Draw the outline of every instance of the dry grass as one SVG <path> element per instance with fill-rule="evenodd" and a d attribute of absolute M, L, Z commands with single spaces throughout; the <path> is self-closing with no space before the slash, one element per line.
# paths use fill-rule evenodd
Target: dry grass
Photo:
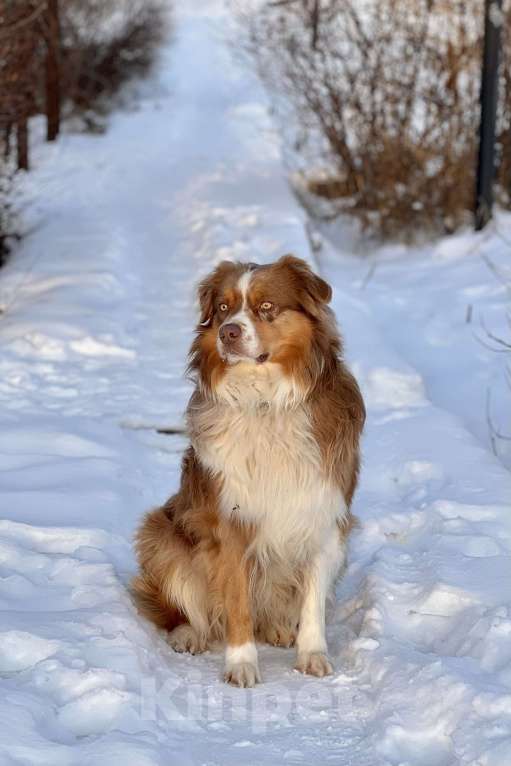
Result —
<path fill-rule="evenodd" d="M 329 214 L 351 213 L 365 226 L 385 237 L 406 236 L 420 230 L 451 231 L 466 221 L 474 205 L 483 17 L 481 0 L 341 0 L 321 0 L 316 37 L 311 32 L 315 0 L 268 2 L 248 18 L 251 45 L 263 77 L 275 94 L 278 109 L 292 108 L 297 131 L 295 138 L 297 163 L 302 166 L 309 191 L 329 201 Z M 499 197 L 506 205 L 509 201 L 507 189 L 511 175 L 511 39 L 506 40 L 501 85 L 501 106 L 499 118 Z M 506 26 L 511 22 L 510 2 L 505 0 Z"/>

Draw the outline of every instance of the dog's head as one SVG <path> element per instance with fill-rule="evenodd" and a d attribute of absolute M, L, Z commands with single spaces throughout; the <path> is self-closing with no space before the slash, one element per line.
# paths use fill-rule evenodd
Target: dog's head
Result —
<path fill-rule="evenodd" d="M 272 264 L 260 266 L 252 263 L 223 262 L 199 284 L 200 320 L 191 354 L 191 369 L 198 370 L 202 385 L 212 390 L 235 366 L 237 379 L 245 370 L 254 380 L 254 368 L 270 366 L 274 372 L 278 364 L 278 374 L 301 380 L 305 385 L 305 380 L 318 375 L 325 362 L 323 357 L 338 354 L 339 342 L 332 315 L 327 306 L 331 298 L 331 288 L 325 281 L 314 273 L 304 261 L 288 254 Z"/>

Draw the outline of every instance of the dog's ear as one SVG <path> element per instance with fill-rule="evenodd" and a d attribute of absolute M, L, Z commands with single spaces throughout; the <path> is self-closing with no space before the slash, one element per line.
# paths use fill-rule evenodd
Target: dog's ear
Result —
<path fill-rule="evenodd" d="M 200 309 L 200 315 L 199 324 L 203 327 L 209 327 L 212 321 L 215 309 L 215 301 L 218 295 L 219 288 L 228 272 L 236 268 L 236 263 L 228 261 L 221 261 L 214 270 L 199 283 L 198 290 L 198 297 Z"/>
<path fill-rule="evenodd" d="M 214 310 L 215 290 L 208 277 L 201 282 L 198 287 L 198 295 L 200 310 L 200 315 L 199 322 L 200 326 L 206 327 L 210 325 L 213 316 Z"/>
<path fill-rule="evenodd" d="M 324 280 L 313 272 L 305 261 L 292 255 L 285 255 L 280 258 L 276 265 L 283 267 L 289 272 L 303 308 L 314 317 L 318 316 L 321 310 L 323 304 L 329 303 L 332 297 L 332 290 L 329 284 Z"/>

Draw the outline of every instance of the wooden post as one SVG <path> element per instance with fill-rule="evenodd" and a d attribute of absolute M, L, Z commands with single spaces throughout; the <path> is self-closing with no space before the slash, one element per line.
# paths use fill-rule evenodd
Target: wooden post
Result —
<path fill-rule="evenodd" d="M 47 25 L 46 44 L 47 48 L 46 55 L 46 106 L 47 128 L 47 141 L 54 141 L 58 135 L 60 128 L 60 35 L 58 0 L 47 0 L 47 10 L 46 15 Z"/>
<path fill-rule="evenodd" d="M 481 106 L 481 112 L 479 134 L 479 147 L 476 189 L 475 214 L 475 227 L 477 231 L 483 229 L 492 217 L 493 199 L 493 186 L 495 171 L 495 143 L 498 88 L 498 76 L 499 70 L 501 27 L 503 23 L 502 0 L 485 0 L 485 27 L 483 61 L 480 102 Z"/>

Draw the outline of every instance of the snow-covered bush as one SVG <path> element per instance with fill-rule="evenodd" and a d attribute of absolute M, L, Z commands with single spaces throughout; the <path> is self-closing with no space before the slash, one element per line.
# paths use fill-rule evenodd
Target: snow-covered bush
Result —
<path fill-rule="evenodd" d="M 328 214 L 351 213 L 370 229 L 388 237 L 422 228 L 451 231 L 464 221 L 473 207 L 479 114 L 479 97 L 484 3 L 480 0 L 273 0 L 262 3 L 249 16 L 251 45 L 263 76 L 274 92 L 277 109 L 285 115 L 286 129 L 308 193 L 328 200 Z M 499 196 L 507 205 L 511 170 L 511 37 L 505 41 L 499 124 Z M 510 0 L 505 0 L 505 29 L 511 21 Z M 289 124 L 297 127 L 289 137 Z"/>

